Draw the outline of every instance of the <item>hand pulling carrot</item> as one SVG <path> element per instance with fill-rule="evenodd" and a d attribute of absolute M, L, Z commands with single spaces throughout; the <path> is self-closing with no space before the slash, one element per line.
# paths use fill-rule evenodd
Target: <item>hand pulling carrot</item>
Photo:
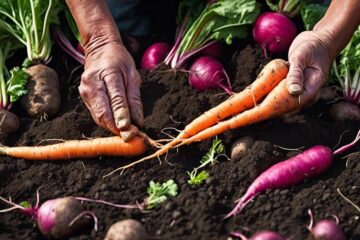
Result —
<path fill-rule="evenodd" d="M 61 143 L 44 146 L 35 146 L 29 147 L 25 146 L 15 147 L 0 147 L 0 155 L 5 155 L 17 158 L 20 158 L 28 160 L 62 160 L 78 158 L 92 158 L 100 156 L 117 156 L 132 157 L 142 155 L 147 149 L 147 142 L 149 142 L 145 136 L 137 136 L 127 143 L 120 136 L 114 136 L 112 137 L 98 138 L 86 140 L 75 140 L 65 141 Z"/>
<path fill-rule="evenodd" d="M 228 99 L 217 106 L 211 109 L 200 116 L 187 125 L 184 130 L 180 132 L 178 136 L 170 142 L 165 145 L 155 153 L 146 157 L 127 166 L 126 167 L 132 166 L 140 162 L 160 156 L 166 153 L 171 149 L 179 144 L 183 144 L 184 140 L 200 134 L 203 130 L 208 128 L 231 116 L 242 112 L 253 107 L 270 92 L 285 78 L 288 72 L 288 63 L 281 59 L 276 59 L 269 62 L 260 73 L 255 81 L 248 87 L 239 93 L 233 95 Z"/>

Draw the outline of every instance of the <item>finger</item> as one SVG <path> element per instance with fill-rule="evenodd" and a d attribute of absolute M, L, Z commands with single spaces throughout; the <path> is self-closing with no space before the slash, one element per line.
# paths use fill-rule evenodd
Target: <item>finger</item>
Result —
<path fill-rule="evenodd" d="M 108 96 L 115 121 L 116 127 L 121 130 L 125 130 L 129 128 L 131 123 L 129 109 L 128 111 L 128 106 L 125 89 L 123 75 L 120 73 L 111 73 L 104 76 L 103 79 L 107 88 Z"/>
<path fill-rule="evenodd" d="M 286 79 L 287 83 L 287 87 L 290 94 L 294 95 L 298 95 L 302 93 L 303 89 L 303 85 L 304 79 L 303 71 L 305 67 L 300 61 L 299 63 L 299 59 L 295 58 L 294 59 L 293 61 L 289 60 L 290 63 L 289 72 Z"/>
<path fill-rule="evenodd" d="M 106 90 L 105 86 L 102 81 L 96 81 L 91 80 L 85 75 L 84 75 L 80 84 L 79 89 L 80 94 L 85 104 L 89 110 L 96 124 L 103 128 L 108 130 L 118 135 L 119 130 L 116 128 L 110 107 L 110 103 L 108 98 L 106 94 Z M 89 81 L 93 81 L 91 85 L 88 85 Z"/>
<path fill-rule="evenodd" d="M 130 70 L 131 72 L 127 75 L 129 76 L 127 87 L 127 96 L 131 117 L 131 118 L 134 124 L 140 127 L 142 127 L 144 124 L 143 106 L 141 100 L 140 85 L 141 87 L 141 78 L 139 73 L 135 70 Z"/>
<path fill-rule="evenodd" d="M 137 127 L 133 125 L 131 125 L 128 130 L 122 131 L 121 130 L 120 135 L 125 142 L 127 142 L 131 140 L 137 135 L 139 131 Z"/>

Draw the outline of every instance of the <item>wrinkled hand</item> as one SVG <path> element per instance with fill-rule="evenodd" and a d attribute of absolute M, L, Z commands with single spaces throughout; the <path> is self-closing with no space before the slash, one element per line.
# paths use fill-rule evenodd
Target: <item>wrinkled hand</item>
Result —
<path fill-rule="evenodd" d="M 90 111 L 95 122 L 100 126 L 116 134 L 120 134 L 126 141 L 130 140 L 134 134 L 129 134 L 129 129 L 133 130 L 132 123 L 140 127 L 143 125 L 143 109 L 140 96 L 140 91 L 141 79 L 139 74 L 136 69 L 134 61 L 128 52 L 122 44 L 117 42 L 112 42 L 92 48 L 90 52 L 86 54 L 85 65 L 85 70 L 81 78 L 81 83 L 79 87 L 80 94 L 86 105 Z"/>
<path fill-rule="evenodd" d="M 315 100 L 321 88 L 327 80 L 330 65 L 332 60 L 329 54 L 329 38 L 325 33 L 313 31 L 306 31 L 299 34 L 294 40 L 290 48 L 288 57 L 290 65 L 289 72 L 287 76 L 287 86 L 290 93 L 294 95 L 298 95 L 305 91 L 311 95 Z"/>

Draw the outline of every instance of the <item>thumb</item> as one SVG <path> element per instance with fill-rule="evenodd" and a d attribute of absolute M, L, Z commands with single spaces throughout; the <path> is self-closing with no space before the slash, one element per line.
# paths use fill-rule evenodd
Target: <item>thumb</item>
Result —
<path fill-rule="evenodd" d="M 290 65 L 288 74 L 286 79 L 287 83 L 287 88 L 290 94 L 294 95 L 298 95 L 302 93 L 303 92 L 304 80 L 304 76 L 303 72 L 306 67 L 304 63 L 300 59 L 299 57 L 294 57 L 289 59 L 289 61 Z"/>

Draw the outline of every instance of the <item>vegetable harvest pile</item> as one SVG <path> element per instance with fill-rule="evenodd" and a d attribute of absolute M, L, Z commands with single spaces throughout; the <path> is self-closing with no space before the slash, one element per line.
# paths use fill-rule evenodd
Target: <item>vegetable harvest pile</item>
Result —
<path fill-rule="evenodd" d="M 199 239 L 246 239 L 261 240 L 306 239 L 309 235 L 314 239 L 334 240 L 355 239 L 359 234 L 359 201 L 357 197 L 360 184 L 357 178 L 360 140 L 360 27 L 354 34 L 348 45 L 333 62 L 326 87 L 335 93 L 328 101 L 305 90 L 300 96 L 291 95 L 287 89 L 286 80 L 290 63 L 284 58 L 294 38 L 303 30 L 311 30 L 326 12 L 327 6 L 323 1 L 299 0 L 262 1 L 254 0 L 183 0 L 179 3 L 176 29 L 173 43 L 161 41 L 151 43 L 138 63 L 143 81 L 141 89 L 145 115 L 145 125 L 133 139 L 127 142 L 95 125 L 77 90 L 85 57 L 76 25 L 64 3 L 58 0 L 9 0 L 0 2 L 0 239 L 115 239 Z M 37 189 L 36 204 L 31 206 L 33 192 Z M 19 212 L 31 218 L 20 217 Z"/>

